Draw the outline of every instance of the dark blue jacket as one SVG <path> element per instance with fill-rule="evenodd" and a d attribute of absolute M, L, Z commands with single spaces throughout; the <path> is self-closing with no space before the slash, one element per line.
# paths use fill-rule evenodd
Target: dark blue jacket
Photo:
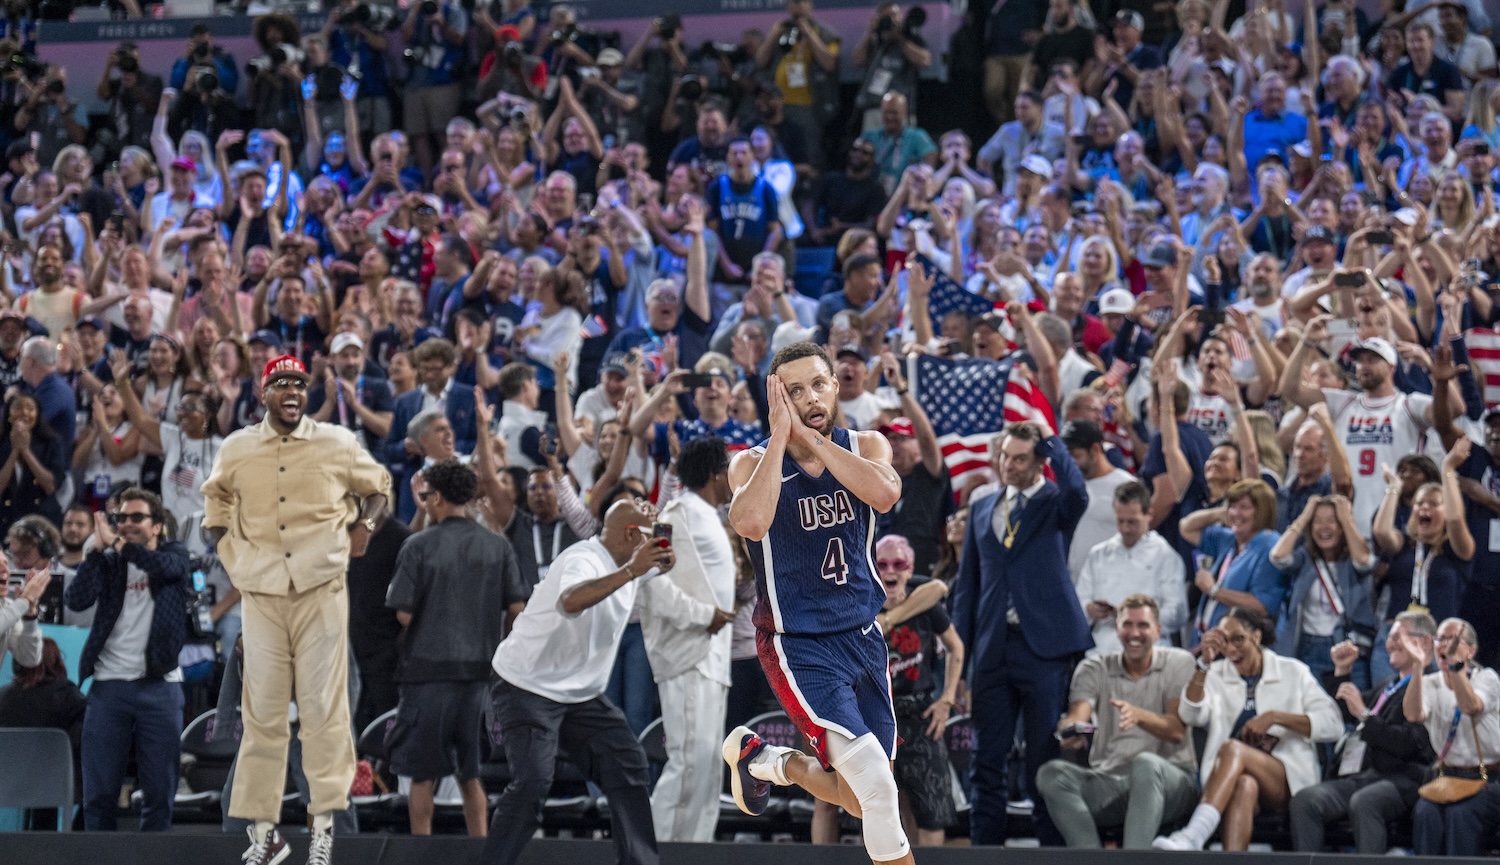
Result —
<path fill-rule="evenodd" d="M 127 564 L 133 564 L 147 574 L 155 607 L 147 644 L 146 678 L 157 679 L 166 676 L 178 667 L 178 656 L 186 636 L 186 597 L 189 586 L 190 558 L 186 547 L 177 541 L 160 541 L 155 551 L 127 542 L 120 552 L 95 550 L 86 557 L 65 592 L 65 603 L 70 610 L 82 611 L 97 603 L 94 620 L 81 657 L 79 668 L 80 683 L 92 676 L 96 662 L 123 609 L 127 580 Z"/>
<path fill-rule="evenodd" d="M 408 523 L 415 513 L 415 502 L 411 494 L 409 481 L 413 473 L 422 467 L 422 458 L 407 454 L 404 444 L 410 423 L 421 411 L 425 387 L 420 386 L 396 398 L 392 423 L 386 440 L 377 457 L 390 468 L 398 494 L 396 509 L 397 517 Z M 477 443 L 474 387 L 454 381 L 447 400 L 445 413 L 454 431 L 455 451 L 464 454 L 472 453 Z"/>
<path fill-rule="evenodd" d="M 1023 508 L 1012 547 L 1005 548 L 991 525 L 1005 488 L 972 504 L 957 576 L 953 585 L 953 620 L 971 663 L 970 681 L 1003 667 L 1006 638 L 1008 597 L 1017 610 L 1023 637 L 1035 655 L 1047 659 L 1061 658 L 1090 649 L 1094 645 L 1068 571 L 1067 555 L 1071 537 L 1089 502 L 1085 481 L 1061 439 L 1053 435 L 1037 448 L 1050 461 L 1057 483 L 1045 483 Z"/>

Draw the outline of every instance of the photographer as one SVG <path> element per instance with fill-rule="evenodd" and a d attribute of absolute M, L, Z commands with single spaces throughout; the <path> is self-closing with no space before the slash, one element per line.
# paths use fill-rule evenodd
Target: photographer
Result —
<path fill-rule="evenodd" d="M 197 131 L 213 142 L 225 131 L 238 125 L 239 110 L 230 94 L 223 88 L 217 65 L 199 64 L 189 68 L 184 76 L 185 87 L 179 92 L 170 88 L 162 92 L 161 103 L 169 107 L 166 130 L 170 139 L 180 139 L 186 131 Z"/>
<path fill-rule="evenodd" d="M 688 59 L 682 47 L 682 29 L 680 16 L 674 14 L 654 19 L 625 56 L 624 67 L 629 73 L 641 75 L 641 104 L 633 121 L 643 126 L 644 138 L 632 135 L 631 140 L 645 141 L 653 153 L 665 144 L 661 121 L 673 83 L 688 69 Z"/>
<path fill-rule="evenodd" d="M 327 41 L 321 34 L 310 34 L 301 41 L 304 57 L 302 68 L 304 75 L 300 86 L 305 130 L 308 138 L 326 136 L 332 133 L 345 133 L 349 131 L 348 116 L 342 90 L 347 74 L 345 69 L 331 61 Z"/>
<path fill-rule="evenodd" d="M 168 82 L 168 86 L 180 91 L 189 86 L 188 79 L 190 70 L 195 66 L 209 65 L 213 68 L 217 77 L 217 86 L 231 95 L 237 91 L 239 73 L 235 58 L 221 47 L 214 44 L 208 26 L 202 22 L 193 26 L 184 56 L 175 60 Z"/>
<path fill-rule="evenodd" d="M 327 41 L 330 60 L 348 71 L 359 83 L 354 103 L 360 127 L 374 134 L 391 128 L 390 86 L 385 56 L 388 45 L 386 33 L 395 23 L 393 9 L 357 0 L 341 0 L 326 18 L 321 33 Z"/>
<path fill-rule="evenodd" d="M 926 21 L 926 11 L 917 5 L 904 17 L 899 3 L 885 2 L 878 6 L 862 39 L 855 49 L 853 59 L 855 66 L 866 69 L 864 79 L 855 100 L 855 116 L 861 123 L 860 131 L 872 131 L 880 126 L 880 102 L 886 92 L 898 92 L 906 97 L 910 112 L 916 113 L 917 80 L 921 71 L 931 64 L 932 55 L 918 31 Z"/>
<path fill-rule="evenodd" d="M 581 69 L 581 80 L 577 90 L 577 97 L 602 135 L 613 135 L 618 143 L 642 140 L 643 127 L 638 111 L 641 104 L 641 77 L 636 75 L 625 78 L 623 71 L 624 56 L 615 48 L 605 48 L 598 54 L 597 69 Z"/>
<path fill-rule="evenodd" d="M 545 64 L 539 59 L 528 54 L 516 26 L 504 25 L 495 31 L 495 46 L 481 61 L 477 96 L 481 102 L 488 102 L 501 92 L 530 100 L 538 100 L 545 90 L 548 78 Z"/>
<path fill-rule="evenodd" d="M 109 102 L 109 113 L 117 138 L 118 147 L 133 145 L 149 149 L 151 128 L 156 107 L 163 89 L 162 79 L 141 69 L 139 49 L 134 42 L 124 41 L 110 54 L 96 90 L 97 98 Z"/>
<path fill-rule="evenodd" d="M 87 114 L 81 106 L 68 97 L 66 82 L 66 70 L 62 67 L 49 67 L 45 77 L 34 86 L 22 81 L 21 86 L 27 93 L 26 99 L 14 117 L 14 126 L 17 131 L 36 134 L 36 155 L 39 163 L 51 165 L 64 146 L 83 144 L 87 136 Z"/>
<path fill-rule="evenodd" d="M 256 18 L 253 34 L 257 43 L 265 53 L 246 64 L 250 75 L 249 101 L 255 127 L 281 130 L 295 143 L 302 139 L 302 118 L 300 92 L 302 77 L 301 69 L 302 51 L 295 46 L 301 42 L 300 29 L 294 19 L 284 14 L 272 14 Z"/>
<path fill-rule="evenodd" d="M 822 167 L 822 137 L 824 127 L 833 120 L 839 110 L 838 89 L 838 58 L 840 42 L 836 32 L 812 19 L 812 0 L 790 0 L 787 4 L 788 18 L 776 24 L 757 52 L 756 63 L 762 69 L 772 71 L 776 83 L 784 95 L 787 120 L 803 129 L 809 145 L 809 160 L 815 167 Z"/>
<path fill-rule="evenodd" d="M 404 96 L 404 129 L 411 139 L 417 165 L 425 175 L 430 172 L 435 160 L 431 135 L 444 135 L 448 121 L 459 114 L 465 42 L 468 26 L 468 16 L 460 5 L 434 0 L 424 0 L 411 6 L 401 29 L 410 70 Z"/>
<path fill-rule="evenodd" d="M 576 15 L 569 6 L 560 4 L 552 8 L 548 27 L 536 41 L 536 53 L 547 65 L 549 79 L 554 79 L 595 65 L 596 35 L 577 26 Z M 550 100 L 556 97 L 556 85 L 550 85 L 545 99 Z"/>

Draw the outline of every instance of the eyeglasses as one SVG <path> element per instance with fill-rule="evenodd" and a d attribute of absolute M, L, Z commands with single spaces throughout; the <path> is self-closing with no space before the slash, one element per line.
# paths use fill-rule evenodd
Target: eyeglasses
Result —
<path fill-rule="evenodd" d="M 883 571 L 893 570 L 898 571 L 910 568 L 912 563 L 904 560 L 882 560 L 876 560 L 876 565 L 878 570 Z"/>
<path fill-rule="evenodd" d="M 128 522 L 134 524 L 141 524 L 151 519 L 151 515 L 147 513 L 136 512 L 130 513 L 119 512 L 110 512 L 110 518 L 117 523 L 124 522 Z"/>
<path fill-rule="evenodd" d="M 419 206 L 414 210 L 415 215 L 433 215 L 437 213 L 436 209 L 430 206 Z"/>

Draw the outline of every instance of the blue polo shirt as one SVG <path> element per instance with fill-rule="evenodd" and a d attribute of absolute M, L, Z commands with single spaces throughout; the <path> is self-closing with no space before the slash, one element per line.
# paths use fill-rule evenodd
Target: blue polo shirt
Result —
<path fill-rule="evenodd" d="M 1244 152 L 1248 170 L 1253 174 L 1260 159 L 1270 153 L 1277 153 L 1285 159 L 1292 146 L 1307 139 L 1307 121 L 1305 117 L 1285 111 L 1278 117 L 1268 116 L 1259 109 L 1255 109 L 1246 116 L 1244 123 Z"/>

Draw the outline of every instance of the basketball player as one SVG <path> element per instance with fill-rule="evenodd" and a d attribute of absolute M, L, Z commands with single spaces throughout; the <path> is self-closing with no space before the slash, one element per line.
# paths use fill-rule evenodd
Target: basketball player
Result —
<path fill-rule="evenodd" d="M 1386 487 L 1380 469 L 1382 464 L 1394 466 L 1402 456 L 1418 453 L 1433 422 L 1432 398 L 1424 394 L 1400 392 L 1392 379 L 1399 356 L 1390 342 L 1380 336 L 1354 340 L 1346 351 L 1354 366 L 1359 392 L 1309 387 L 1304 380 L 1304 366 L 1317 356 L 1316 344 L 1328 339 L 1329 315 L 1321 315 L 1311 320 L 1286 366 L 1279 387 L 1283 396 L 1306 410 L 1316 403 L 1325 402 L 1334 427 L 1352 466 L 1354 491 L 1353 508 L 1355 524 L 1362 532 L 1368 532 Z M 1455 413 L 1464 414 L 1464 401 L 1455 381 L 1446 383 Z"/>
<path fill-rule="evenodd" d="M 767 381 L 771 433 L 769 439 L 735 457 L 728 474 L 734 494 L 728 519 L 744 540 L 756 573 L 758 600 L 754 615 L 760 661 L 785 712 L 816 751 L 816 759 L 793 749 L 768 745 L 743 725 L 733 731 L 723 745 L 737 805 L 752 816 L 765 810 L 772 785 L 796 785 L 864 820 L 864 842 L 872 861 L 912 863 L 912 853 L 902 828 L 893 771 L 896 731 L 884 637 L 874 622 L 886 599 L 871 554 L 876 510 L 885 513 L 900 499 L 901 487 L 886 439 L 878 433 L 852 431 L 834 426 L 838 386 L 831 362 L 820 347 L 804 341 L 784 348 L 773 359 Z"/>

